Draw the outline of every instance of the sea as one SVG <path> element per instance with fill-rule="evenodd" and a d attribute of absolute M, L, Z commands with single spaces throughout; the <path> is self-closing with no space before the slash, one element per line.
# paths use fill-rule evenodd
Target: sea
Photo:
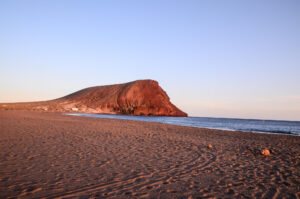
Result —
<path fill-rule="evenodd" d="M 67 115 L 81 116 L 101 118 L 117 119 L 132 120 L 138 121 L 153 122 L 184 126 L 205 128 L 214 129 L 234 131 L 261 133 L 284 134 L 295 135 L 300 136 L 300 121 L 293 121 L 271 120 L 249 119 L 218 118 L 204 117 L 177 117 L 155 116 L 137 116 L 119 115 L 97 114 L 70 113 L 69 113 Z"/>

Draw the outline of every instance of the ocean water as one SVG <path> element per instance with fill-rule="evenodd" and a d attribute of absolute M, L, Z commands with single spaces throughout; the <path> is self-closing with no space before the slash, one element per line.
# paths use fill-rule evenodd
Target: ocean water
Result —
<path fill-rule="evenodd" d="M 179 117 L 145 116 L 138 116 L 118 115 L 96 114 L 87 114 L 75 113 L 66 114 L 68 115 L 83 116 L 101 118 L 117 119 L 121 119 L 141 121 L 154 122 L 185 126 L 197 127 L 215 129 L 237 131 L 251 132 L 264 133 L 270 133 L 283 134 L 300 135 L 300 121 L 291 121 L 269 120 L 247 119 L 240 119 L 220 118 L 198 117 Z"/>

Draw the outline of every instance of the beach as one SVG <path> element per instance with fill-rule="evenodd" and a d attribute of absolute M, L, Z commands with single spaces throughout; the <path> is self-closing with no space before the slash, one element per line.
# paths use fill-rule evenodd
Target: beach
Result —
<path fill-rule="evenodd" d="M 227 131 L 136 121 L 92 118 L 66 115 L 60 113 L 24 111 L 0 111 L 0 198 L 190 198 L 300 198 L 300 136 L 265 134 Z M 262 149 L 269 149 L 270 155 L 261 155 Z"/>

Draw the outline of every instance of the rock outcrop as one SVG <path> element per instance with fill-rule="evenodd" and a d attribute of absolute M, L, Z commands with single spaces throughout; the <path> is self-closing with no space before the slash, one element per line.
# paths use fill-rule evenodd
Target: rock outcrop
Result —
<path fill-rule="evenodd" d="M 19 109 L 34 110 L 47 111 L 70 112 L 93 113 L 118 114 L 131 115 L 180 116 L 186 117 L 188 115 L 172 104 L 167 94 L 159 85 L 157 81 L 151 80 L 137 80 L 129 83 L 112 85 L 91 87 L 84 89 L 61 98 L 49 101 L 26 103 L 20 103 L 0 104 L 0 110 L 7 109 Z"/>
<path fill-rule="evenodd" d="M 261 154 L 265 156 L 269 156 L 271 154 L 270 150 L 266 149 L 262 149 L 264 150 L 261 150 Z"/>

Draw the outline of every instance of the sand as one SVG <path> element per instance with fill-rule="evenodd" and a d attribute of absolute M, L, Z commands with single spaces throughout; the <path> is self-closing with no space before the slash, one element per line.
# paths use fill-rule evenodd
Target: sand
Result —
<path fill-rule="evenodd" d="M 203 129 L 145 122 L 92 118 L 62 115 L 58 113 L 15 111 L 0 111 L 0 198 L 170 198 L 300 198 L 300 136 L 260 134 Z M 261 154 L 261 149 L 269 149 L 271 153 L 268 157 Z"/>

